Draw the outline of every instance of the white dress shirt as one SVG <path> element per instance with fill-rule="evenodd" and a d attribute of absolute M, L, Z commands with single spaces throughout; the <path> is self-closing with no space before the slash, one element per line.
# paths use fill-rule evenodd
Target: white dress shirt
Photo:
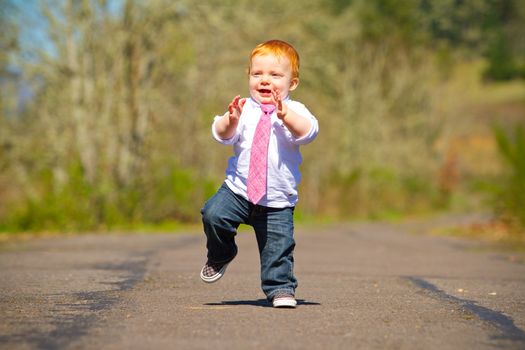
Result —
<path fill-rule="evenodd" d="M 299 167 L 302 161 L 299 146 L 310 143 L 316 137 L 319 128 L 317 120 L 304 105 L 288 98 L 282 102 L 299 115 L 309 119 L 311 127 L 307 134 L 299 138 L 294 137 L 284 124 L 277 116 L 275 111 L 271 116 L 271 129 L 268 153 L 267 194 L 260 200 L 259 205 L 277 208 L 291 207 L 295 206 L 298 200 L 297 187 L 301 179 Z M 220 139 L 215 129 L 215 123 L 224 116 L 216 116 L 212 128 L 213 137 L 223 145 L 233 145 L 234 155 L 229 159 L 226 171 L 226 183 L 233 192 L 248 200 L 247 191 L 247 182 L 250 160 L 250 150 L 256 127 L 262 112 L 257 102 L 251 98 L 247 98 L 234 136 L 226 140 Z"/>

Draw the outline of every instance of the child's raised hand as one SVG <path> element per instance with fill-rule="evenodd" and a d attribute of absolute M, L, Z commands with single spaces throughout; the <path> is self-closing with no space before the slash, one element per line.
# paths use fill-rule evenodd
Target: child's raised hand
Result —
<path fill-rule="evenodd" d="M 276 107 L 276 114 L 278 118 L 282 120 L 286 115 L 287 115 L 288 111 L 286 104 L 283 103 L 280 94 L 280 90 L 276 89 L 272 91 L 272 93 L 273 99 L 275 103 Z"/>
<path fill-rule="evenodd" d="M 237 95 L 233 99 L 228 106 L 229 116 L 230 121 L 238 122 L 240 118 L 242 111 L 244 105 L 246 101 L 246 99 L 241 99 L 239 95 Z"/>

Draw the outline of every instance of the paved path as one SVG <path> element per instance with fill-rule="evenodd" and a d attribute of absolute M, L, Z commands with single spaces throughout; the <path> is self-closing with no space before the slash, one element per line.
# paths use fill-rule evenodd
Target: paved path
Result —
<path fill-rule="evenodd" d="M 201 234 L 172 235 L 157 234 L 105 235 L 87 235 L 32 240 L 0 246 L 0 349 L 342 349 L 525 349 L 525 265 L 466 241 L 416 234 L 417 226 L 396 226 L 380 224 L 355 224 L 327 227 L 297 229 L 296 272 L 300 284 L 297 293 L 299 305 L 295 310 L 270 308 L 259 288 L 259 267 L 255 239 L 247 228 L 238 235 L 239 254 L 222 280 L 212 285 L 203 284 L 197 276 L 205 257 L 204 239 Z"/>

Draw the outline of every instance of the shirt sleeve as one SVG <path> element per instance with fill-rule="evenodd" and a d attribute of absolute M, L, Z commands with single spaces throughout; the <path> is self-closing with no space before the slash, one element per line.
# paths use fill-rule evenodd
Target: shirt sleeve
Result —
<path fill-rule="evenodd" d="M 224 116 L 215 116 L 211 128 L 213 138 L 220 143 L 224 145 L 231 145 L 238 141 L 239 135 L 239 128 L 237 128 L 235 134 L 229 139 L 224 139 L 220 138 L 216 131 L 215 127 L 216 123 Z"/>
<path fill-rule="evenodd" d="M 288 105 L 294 112 L 303 117 L 308 119 L 311 123 L 311 127 L 307 134 L 301 137 L 297 138 L 292 135 L 290 141 L 295 144 L 300 145 L 304 145 L 309 143 L 313 141 L 317 135 L 319 130 L 319 125 L 317 120 L 313 114 L 301 103 L 296 101 L 290 101 Z"/>

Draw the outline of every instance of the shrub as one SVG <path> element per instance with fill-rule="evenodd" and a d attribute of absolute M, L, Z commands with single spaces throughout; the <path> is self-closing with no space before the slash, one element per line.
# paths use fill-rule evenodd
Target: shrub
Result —
<path fill-rule="evenodd" d="M 501 126 L 494 126 L 493 129 L 494 136 L 497 143 L 499 153 L 505 166 L 503 177 L 495 186 L 493 202 L 496 212 L 500 215 L 518 223 L 525 230 L 525 128 L 522 126 L 515 127 L 513 132 L 506 132 Z"/>

